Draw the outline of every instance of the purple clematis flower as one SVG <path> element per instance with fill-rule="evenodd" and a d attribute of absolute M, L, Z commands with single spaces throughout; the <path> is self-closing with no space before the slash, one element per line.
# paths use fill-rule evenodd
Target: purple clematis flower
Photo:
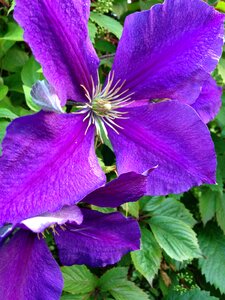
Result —
<path fill-rule="evenodd" d="M 140 232 L 137 220 L 126 218 L 119 212 L 105 214 L 100 212 L 76 206 L 65 206 L 60 210 L 53 213 L 47 213 L 24 220 L 18 224 L 10 225 L 0 228 L 0 254 L 1 258 L 0 263 L 0 298 L 5 300 L 18 299 L 22 300 L 31 299 L 44 299 L 55 300 L 59 299 L 63 288 L 63 281 L 61 272 L 59 267 L 48 248 L 44 240 L 40 236 L 46 230 L 53 231 L 55 240 L 59 253 L 59 259 L 63 265 L 84 264 L 94 267 L 101 267 L 118 262 L 125 253 L 136 250 L 140 248 Z M 87 203 L 102 206 L 107 203 L 108 207 L 116 207 L 127 201 L 135 201 L 145 193 L 146 187 L 146 176 L 132 173 L 122 175 L 117 179 L 96 190 L 82 200 Z M 134 182 L 134 188 L 131 193 L 128 189 L 128 178 Z M 15 228 L 19 228 L 9 240 L 4 243 L 4 240 L 13 232 Z"/>
<path fill-rule="evenodd" d="M 90 7 L 90 0 L 32 0 L 17 0 L 14 17 L 24 29 L 24 39 L 30 46 L 37 60 L 41 63 L 44 74 L 49 83 L 39 82 L 33 88 L 32 95 L 35 102 L 42 106 L 44 111 L 14 120 L 8 128 L 3 144 L 3 154 L 0 160 L 0 207 L 1 211 L 0 224 L 9 223 L 49 211 L 55 211 L 65 205 L 71 205 L 81 200 L 88 194 L 104 184 L 105 178 L 95 155 L 94 143 L 95 133 L 99 134 L 104 129 L 114 148 L 119 175 L 131 171 L 142 173 L 156 165 L 158 169 L 148 175 L 147 194 L 154 195 L 183 192 L 194 186 L 204 183 L 215 183 L 216 156 L 209 132 L 203 121 L 207 122 L 214 117 L 220 106 L 220 92 L 210 75 L 221 56 L 223 41 L 223 28 L 224 16 L 200 0 L 166 0 L 164 4 L 155 5 L 151 10 L 133 14 L 127 17 L 122 37 L 119 43 L 112 70 L 103 86 L 99 83 L 98 72 L 99 60 L 89 39 L 87 25 Z M 65 114 L 62 108 L 69 99 L 79 111 L 75 113 Z"/>

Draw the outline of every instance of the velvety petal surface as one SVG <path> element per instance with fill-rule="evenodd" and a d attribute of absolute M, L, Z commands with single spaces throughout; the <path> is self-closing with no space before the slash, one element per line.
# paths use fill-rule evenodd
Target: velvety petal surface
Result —
<path fill-rule="evenodd" d="M 83 220 L 83 216 L 78 206 L 68 206 L 64 207 L 60 210 L 54 213 L 46 213 L 39 216 L 27 219 L 21 222 L 20 224 L 25 226 L 27 228 L 36 233 L 38 233 L 42 232 L 47 228 L 50 226 L 58 224 L 58 225 L 62 225 L 66 223 L 67 222 L 69 223 L 74 222 L 80 225 L 81 224 Z"/>
<path fill-rule="evenodd" d="M 200 0 L 165 0 L 164 4 L 160 4 L 153 6 L 150 10 L 136 13 L 129 15 L 126 19 L 123 34 L 118 47 L 113 67 L 115 74 L 115 83 L 117 79 L 126 80 L 125 88 L 129 88 L 131 92 L 135 92 L 134 99 L 147 99 L 168 98 L 177 100 L 187 103 L 193 103 L 197 98 L 200 93 L 202 85 L 208 75 L 215 67 L 221 55 L 223 43 L 223 24 L 224 16 L 218 12 L 212 7 Z"/>
<path fill-rule="evenodd" d="M 58 247 L 60 260 L 63 265 L 84 264 L 94 267 L 100 267 L 115 263 L 119 261 L 123 255 L 130 251 L 139 249 L 140 245 L 140 232 L 137 220 L 126 218 L 120 213 L 115 213 L 105 214 L 95 211 L 85 209 L 81 209 L 85 219 L 81 225 L 71 224 L 67 225 L 67 231 L 62 231 L 61 229 L 57 229 L 59 235 L 54 236 Z"/>
<path fill-rule="evenodd" d="M 215 80 L 210 77 L 209 78 L 206 82 L 205 80 L 201 93 L 198 98 L 191 106 L 196 110 L 203 122 L 207 123 L 212 120 L 216 116 L 219 111 L 221 104 L 222 88 L 217 86 Z"/>
<path fill-rule="evenodd" d="M 152 195 L 161 195 L 172 193 L 180 193 L 203 183 L 215 183 L 216 158 L 213 143 L 206 125 L 202 122 L 197 114 L 190 106 L 174 101 L 167 101 L 165 102 L 130 108 L 125 108 L 128 113 L 129 119 L 125 120 L 117 120 L 117 124 L 124 128 L 119 131 L 119 135 L 110 129 L 108 129 L 110 138 L 115 152 L 119 174 L 134 171 L 140 173 L 152 166 L 158 165 L 157 169 L 150 173 L 148 177 L 147 194 Z"/>
<path fill-rule="evenodd" d="M 3 142 L 3 153 L 0 159 L 0 224 L 9 223 L 17 224 L 23 220 L 32 217 L 40 215 L 47 212 L 53 212 L 60 209 L 64 206 L 73 204 L 81 200 L 88 194 L 105 183 L 105 176 L 99 165 L 95 154 L 94 145 L 94 128 L 90 127 L 86 135 L 87 121 L 83 122 L 83 116 L 72 114 L 59 114 L 44 112 L 42 111 L 33 115 L 19 118 L 13 121 L 8 128 L 6 136 Z"/>
<path fill-rule="evenodd" d="M 28 231 L 19 230 L 9 242 L 0 247 L 0 254 L 1 258 L 0 263 L 0 299 L 9 300 L 15 299 L 16 300 L 36 300 L 38 299 L 59 300 L 63 287 L 63 278 L 60 269 L 49 250 L 43 238 L 39 240 L 35 235 Z"/>
<path fill-rule="evenodd" d="M 89 38 L 87 24 L 89 16 L 90 6 L 90 0 L 31 0 L 17 0 L 14 12 L 14 17 L 24 30 L 24 38 L 31 48 L 35 57 L 42 66 L 44 74 L 48 81 L 55 89 L 63 105 L 67 99 L 83 101 L 84 97 L 84 93 L 80 85 L 83 84 L 91 91 L 91 74 L 96 81 L 99 61 Z"/>
<path fill-rule="evenodd" d="M 120 175 L 117 179 L 111 181 L 104 186 L 97 189 L 88 195 L 83 199 L 83 202 L 102 207 L 117 207 L 127 202 L 132 202 L 136 201 L 140 198 L 146 193 L 147 177 L 143 175 L 134 172 L 130 172 L 125 174 Z"/>

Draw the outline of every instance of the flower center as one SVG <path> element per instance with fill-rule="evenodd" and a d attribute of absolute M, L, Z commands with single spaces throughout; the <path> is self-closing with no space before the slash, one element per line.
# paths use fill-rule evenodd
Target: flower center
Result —
<path fill-rule="evenodd" d="M 106 99 L 96 98 L 97 99 L 93 99 L 92 104 L 92 109 L 95 114 L 101 117 L 103 117 L 107 115 L 112 110 L 112 106 L 110 102 Z"/>
<path fill-rule="evenodd" d="M 128 93 L 128 89 L 123 90 L 123 88 L 125 81 L 121 83 L 121 80 L 118 80 L 114 85 L 114 72 L 110 72 L 106 84 L 103 88 L 98 77 L 98 80 L 97 86 L 95 86 L 93 78 L 92 79 L 92 91 L 91 95 L 85 86 L 81 85 L 85 92 L 85 95 L 89 102 L 82 107 L 87 114 L 83 120 L 89 119 L 88 125 L 86 131 L 87 132 L 88 128 L 93 124 L 95 125 L 97 133 L 102 141 L 101 131 L 104 130 L 106 137 L 108 137 L 107 126 L 114 130 L 119 135 L 118 128 L 123 129 L 122 127 L 117 124 L 116 119 L 127 119 L 128 117 L 126 116 L 127 112 L 121 109 L 133 103 L 131 96 L 135 93 Z"/>

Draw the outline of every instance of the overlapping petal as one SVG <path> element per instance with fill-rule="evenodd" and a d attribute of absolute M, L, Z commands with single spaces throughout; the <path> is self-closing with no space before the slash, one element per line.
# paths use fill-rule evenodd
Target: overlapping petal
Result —
<path fill-rule="evenodd" d="M 215 177 L 216 161 L 214 147 L 208 130 L 195 111 L 190 106 L 174 101 L 166 101 L 164 102 L 126 109 L 129 113 L 129 119 L 117 121 L 118 124 L 124 128 L 119 131 L 119 135 L 109 129 L 109 136 L 113 146 L 116 156 L 119 174 L 131 171 L 142 172 L 151 166 L 158 165 L 158 168 L 148 175 L 148 180 L 147 193 L 151 195 L 157 195 L 173 193 L 179 193 L 187 190 L 193 186 L 199 185 L 203 183 L 215 183 Z"/>
<path fill-rule="evenodd" d="M 0 299 L 9 300 L 15 299 L 18 300 L 35 300 L 39 299 L 58 300 L 62 292 L 63 286 L 63 278 L 59 268 L 43 239 L 39 240 L 36 235 L 28 231 L 19 230 L 11 240 L 0 248 L 0 258 L 1 256 L 0 265 Z"/>
<path fill-rule="evenodd" d="M 217 86 L 217 85 L 214 79 L 213 79 L 209 76 L 208 80 L 205 81 L 202 89 L 201 93 L 195 102 L 191 105 L 197 112 L 204 123 L 207 123 L 213 119 L 219 111 L 221 104 L 222 88 Z"/>
<path fill-rule="evenodd" d="M 85 219 L 81 225 L 69 224 L 66 231 L 58 229 L 57 230 L 59 234 L 54 237 L 59 251 L 59 255 L 62 265 L 85 264 L 94 267 L 98 267 L 105 266 L 109 264 L 113 264 L 119 261 L 123 255 L 130 251 L 138 250 L 140 246 L 140 232 L 138 222 L 132 219 L 126 218 L 119 213 L 104 214 L 99 212 L 85 209 L 81 209 Z"/>
<path fill-rule="evenodd" d="M 95 189 L 103 185 L 105 181 L 105 176 L 98 164 L 94 148 L 94 128 L 90 127 L 86 135 L 85 134 L 87 123 L 83 121 L 83 117 L 79 115 L 69 114 L 59 114 L 43 112 L 37 114 L 20 118 L 13 121 L 8 128 L 6 136 L 3 142 L 3 153 L 0 159 L 0 224 L 9 223 L 17 224 L 23 220 L 35 216 L 40 215 L 46 212 L 52 212 L 60 209 L 65 205 L 70 205 L 79 201 Z"/>
<path fill-rule="evenodd" d="M 53 225 L 62 225 L 66 223 L 74 223 L 74 222 L 80 225 L 81 224 L 83 220 L 83 216 L 78 206 L 74 205 L 75 206 L 66 206 L 64 207 L 60 210 L 53 213 L 46 213 L 39 216 L 38 216 L 24 220 L 20 223 L 20 227 L 22 225 L 31 230 L 32 232 L 39 233 L 43 232 L 45 229 Z"/>
<path fill-rule="evenodd" d="M 208 74 L 214 69 L 222 53 L 223 37 L 224 30 L 223 27 L 224 16 L 218 12 L 212 7 L 200 0 L 165 0 L 164 4 L 159 4 L 152 7 L 151 10 L 132 14 L 127 17 L 124 28 L 123 34 L 118 47 L 113 67 L 115 74 L 115 83 L 117 79 L 126 80 L 125 88 L 129 88 L 131 92 L 135 92 L 134 99 L 149 99 L 166 98 L 175 99 L 190 104 L 194 102 L 200 93 L 203 82 L 207 79 Z"/>
<path fill-rule="evenodd" d="M 31 0 L 17 0 L 15 9 L 14 16 L 17 21 L 24 29 L 24 38 L 31 48 L 35 57 L 42 65 L 44 74 L 48 81 L 55 89 L 63 105 L 67 99 L 79 101 L 84 100 L 83 96 L 83 92 L 80 84 L 84 84 L 86 88 L 91 89 L 91 74 L 96 82 L 99 61 L 88 35 L 88 30 L 87 25 L 90 8 L 90 0 Z"/>
<path fill-rule="evenodd" d="M 103 187 L 97 189 L 88 195 L 83 199 L 83 202 L 95 205 L 102 207 L 117 207 L 123 204 L 123 203 L 137 201 L 141 197 L 146 194 L 146 190 L 147 178 L 145 175 L 138 174 L 134 172 L 129 172 L 121 175 L 116 179 L 108 183 Z"/>

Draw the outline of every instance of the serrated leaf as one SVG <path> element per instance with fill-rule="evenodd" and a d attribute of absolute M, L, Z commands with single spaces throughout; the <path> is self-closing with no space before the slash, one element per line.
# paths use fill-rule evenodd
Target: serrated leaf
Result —
<path fill-rule="evenodd" d="M 127 278 L 128 268 L 124 267 L 116 267 L 109 270 L 104 274 L 102 276 L 99 280 L 98 286 L 101 288 L 101 291 L 105 292 L 109 291 L 112 287 L 113 286 L 117 286 L 115 285 L 120 284 L 121 280 L 126 280 Z"/>
<path fill-rule="evenodd" d="M 112 286 L 110 291 L 109 291 L 116 300 L 141 300 L 149 300 L 149 298 L 147 294 L 132 282 L 123 280 L 121 280 L 120 284 Z"/>
<path fill-rule="evenodd" d="M 173 292 L 166 297 L 165 300 L 219 300 L 218 298 L 211 296 L 209 292 L 200 290 L 200 289 L 197 288 L 190 291 L 185 292 L 181 294 L 178 292 Z"/>
<path fill-rule="evenodd" d="M 196 258 L 201 256 L 201 254 L 195 232 L 185 223 L 177 219 L 165 216 L 155 216 L 150 219 L 149 223 L 156 239 L 159 244 L 164 251 L 171 257 L 179 261 L 181 261 Z"/>
<path fill-rule="evenodd" d="M 22 28 L 17 25 L 17 24 L 13 22 L 9 22 L 8 24 L 8 28 L 7 32 L 4 36 L 0 38 L 0 40 L 17 41 L 23 41 L 23 32 Z"/>
<path fill-rule="evenodd" d="M 199 235 L 199 242 L 202 252 L 204 256 L 203 258 L 199 259 L 199 266 L 203 275 L 205 275 L 206 281 L 212 284 L 222 292 L 220 293 L 225 293 L 225 278 L 224 274 L 225 266 L 225 237 L 220 229 L 214 224 L 210 223 L 206 227 Z"/>
<path fill-rule="evenodd" d="M 74 294 L 81 294 L 88 293 L 92 291 L 96 288 L 98 281 L 97 277 L 94 276 L 85 265 L 74 265 L 74 266 L 66 267 L 62 267 L 61 269 L 64 279 L 64 291 Z"/>
<path fill-rule="evenodd" d="M 214 217 L 216 210 L 216 197 L 218 196 L 218 192 L 213 191 L 208 188 L 204 187 L 201 190 L 201 192 L 198 197 L 199 201 L 199 208 L 202 221 L 204 225 Z"/>
<path fill-rule="evenodd" d="M 6 108 L 0 108 L 0 118 L 4 118 L 12 120 L 18 117 L 18 116 Z"/>
<path fill-rule="evenodd" d="M 184 204 L 175 199 L 171 197 L 166 197 L 168 198 L 162 197 L 152 197 L 146 204 L 143 209 L 147 211 L 152 213 L 153 216 L 165 216 L 172 217 L 176 219 L 178 219 L 191 226 L 192 228 L 196 223 L 196 222 L 192 215 L 189 211 L 184 205 Z"/>
<path fill-rule="evenodd" d="M 150 284 L 152 284 L 152 282 L 160 267 L 161 260 L 162 256 L 161 250 L 153 235 L 148 229 L 144 228 L 143 228 L 141 232 L 142 232 L 141 246 L 141 250 L 132 252 L 131 255 L 132 260 L 136 269 L 137 270 L 145 277 Z"/>
<path fill-rule="evenodd" d="M 123 26 L 116 20 L 108 16 L 95 12 L 91 12 L 90 17 L 91 21 L 96 23 L 101 27 L 105 28 L 106 29 L 110 32 L 114 34 L 118 39 L 121 37 L 123 29 Z"/>
<path fill-rule="evenodd" d="M 5 85 L 0 85 L 0 100 L 4 99 L 8 92 L 8 87 Z"/>

